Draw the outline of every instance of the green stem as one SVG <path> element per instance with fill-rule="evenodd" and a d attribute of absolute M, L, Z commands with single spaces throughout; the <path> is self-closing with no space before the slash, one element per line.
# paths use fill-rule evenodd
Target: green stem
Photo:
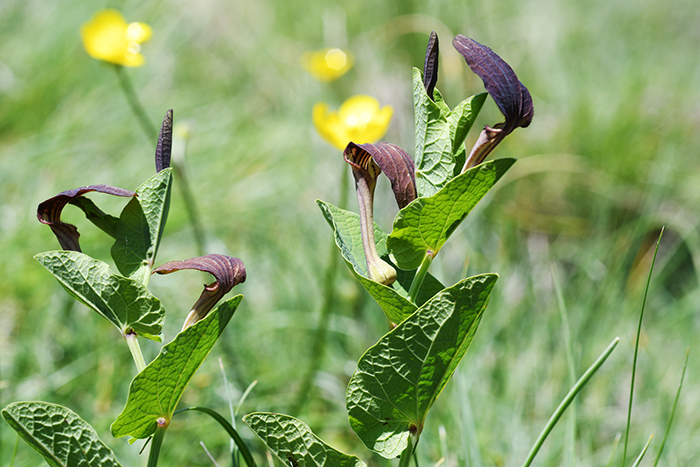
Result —
<path fill-rule="evenodd" d="M 628 446 L 629 432 L 630 430 L 635 379 L 638 354 L 639 342 L 641 331 L 643 316 L 652 274 L 664 228 L 662 227 L 661 231 L 657 240 L 656 248 L 652 260 L 643 297 L 642 305 L 641 307 L 635 344 L 633 363 L 630 387 L 630 393 L 628 407 L 628 413 L 624 444 L 622 463 L 622 467 L 625 465 Z"/>
<path fill-rule="evenodd" d="M 329 262 L 326 268 L 323 289 L 323 299 L 318 326 L 313 337 L 311 357 L 307 371 L 302 380 L 290 411 L 293 414 L 299 413 L 309 399 L 308 395 L 316 375 L 322 363 L 322 358 L 325 353 L 325 348 L 327 333 L 336 295 L 335 286 L 339 259 L 334 237 L 330 244 Z M 349 180 L 345 164 L 343 164 L 340 176 L 341 183 L 340 187 L 339 208 L 346 209 L 348 202 Z"/>
<path fill-rule="evenodd" d="M 194 410 L 202 412 L 210 416 L 222 426 L 237 445 L 248 467 L 257 467 L 251 453 L 243 440 L 233 427 L 225 418 L 215 411 L 205 407 L 200 407 L 194 406 L 190 407 L 184 408 L 175 412 L 174 415 L 185 411 Z"/>
<path fill-rule="evenodd" d="M 156 467 L 158 462 L 159 455 L 163 442 L 167 428 L 168 424 L 166 420 L 160 417 L 157 421 L 157 425 L 155 433 L 152 439 L 147 466 L 148 467 Z"/>
<path fill-rule="evenodd" d="M 435 256 L 435 254 L 430 250 L 428 250 L 415 275 L 409 290 L 408 295 L 408 300 L 416 304 L 416 300 L 422 286 L 422 284 L 429 269 L 431 263 Z"/>
<path fill-rule="evenodd" d="M 688 346 L 686 353 L 685 359 L 683 367 L 680 381 L 672 408 L 670 417 L 668 422 L 666 428 L 654 465 L 654 467 L 657 466 L 664 449 L 668 434 L 669 434 L 674 417 L 676 411 L 679 398 L 685 375 L 689 353 L 690 348 Z"/>
<path fill-rule="evenodd" d="M 619 337 L 616 337 L 606 349 L 590 367 L 586 371 L 583 375 L 570 390 L 564 398 L 548 421 L 545 427 L 538 437 L 522 467 L 528 467 L 532 462 L 545 440 L 565 411 L 577 395 L 607 359 L 619 342 Z"/>
<path fill-rule="evenodd" d="M 145 361 L 138 342 L 136 333 L 132 331 L 125 333 L 124 336 L 137 368 L 139 374 L 146 366 Z"/>
<path fill-rule="evenodd" d="M 180 180 L 179 184 L 189 219 L 192 226 L 194 238 L 199 255 L 202 256 L 205 254 L 205 234 L 200 221 L 193 194 L 188 181 L 184 161 L 174 160 L 172 161 L 177 175 L 179 175 Z"/>
<path fill-rule="evenodd" d="M 136 118 L 146 138 L 150 141 L 157 137 L 158 133 L 157 129 L 148 118 L 144 109 L 127 74 L 122 65 L 114 65 L 114 68 L 119 80 L 120 86 L 126 97 L 132 112 Z"/>
<path fill-rule="evenodd" d="M 413 456 L 414 448 L 413 436 L 409 434 L 408 441 L 408 445 L 401 454 L 399 463 L 398 467 L 409 467 L 411 460 Z"/>

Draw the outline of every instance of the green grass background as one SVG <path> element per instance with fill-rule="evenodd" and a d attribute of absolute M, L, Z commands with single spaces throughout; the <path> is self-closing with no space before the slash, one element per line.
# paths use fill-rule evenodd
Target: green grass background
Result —
<path fill-rule="evenodd" d="M 493 155 L 521 159 L 451 239 L 431 269 L 446 285 L 458 281 L 463 273 L 499 272 L 501 277 L 472 348 L 431 413 L 418 450 L 422 467 L 447 456 L 445 466 L 515 466 L 521 463 L 541 428 L 569 387 L 565 332 L 552 274 L 559 275 L 576 371 L 579 376 L 616 335 L 622 338 L 617 350 L 576 401 L 575 442 L 571 443 L 572 418 L 563 420 L 544 446 L 536 465 L 605 466 L 625 425 L 634 337 L 653 245 L 663 224 L 666 228 L 645 313 L 628 458 L 636 456 L 651 433 L 656 434 L 645 464 L 656 455 L 679 379 L 686 346 L 692 351 L 677 419 L 660 465 L 685 466 L 700 464 L 699 287 L 700 123 L 700 4 L 690 0 L 387 1 L 292 0 L 107 2 L 6 0 L 0 4 L 0 404 L 39 399 L 67 405 L 91 423 L 125 466 L 146 465 L 136 446 L 110 437 L 109 426 L 123 407 L 134 367 L 126 346 L 108 323 L 73 301 L 31 256 L 59 247 L 49 229 L 35 221 L 37 203 L 64 190 L 91 184 L 109 184 L 132 189 L 152 174 L 156 135 L 147 141 L 134 120 L 111 67 L 86 56 L 77 30 L 99 7 L 118 7 L 129 21 L 146 21 L 155 33 L 143 49 L 147 61 L 144 67 L 127 70 L 154 125 L 172 107 L 177 123 L 187 122 L 192 130 L 186 153 L 189 177 L 209 240 L 208 251 L 239 256 L 246 264 L 249 280 L 236 289 L 246 297 L 236 316 L 184 395 L 183 404 L 202 404 L 226 413 L 228 405 L 219 363 L 232 383 L 234 401 L 253 380 L 259 381 L 241 411 L 288 411 L 307 365 L 322 300 L 323 274 L 329 261 L 331 233 L 313 200 L 338 201 L 339 176 L 350 176 L 339 153 L 315 135 L 310 110 L 317 100 L 336 106 L 352 94 L 369 94 L 396 109 L 387 140 L 414 152 L 411 66 L 421 66 L 429 32 L 436 29 L 442 41 L 439 86 L 451 106 L 484 88 L 449 43 L 460 32 L 493 48 L 514 68 L 533 96 L 536 116 L 530 128 L 512 133 Z M 369 454 L 348 427 L 343 395 L 357 358 L 386 331 L 382 312 L 341 266 L 327 348 L 308 403 L 299 415 L 325 440 L 378 466 L 390 464 Z M 211 465 L 198 443 L 203 440 L 222 465 L 228 465 L 226 433 L 201 415 L 192 412 L 174 419 L 165 441 L 161 465 Z M 151 287 L 167 308 L 166 341 L 172 338 L 201 289 L 203 274 L 185 272 L 151 279 Z M 316 83 L 299 65 L 302 51 L 336 45 L 346 47 L 355 55 L 355 67 L 334 84 Z M 176 189 L 158 263 L 197 255 L 181 196 Z M 65 218 L 78 224 L 84 251 L 107 261 L 110 242 L 70 207 Z M 396 209 L 384 182 L 377 194 L 377 222 L 388 231 Z M 0 424 L 0 464 L 8 465 L 17 437 L 4 422 Z M 41 466 L 41 458 L 20 442 L 15 466 Z M 502 121 L 497 108 L 489 99 L 475 127 Z M 97 194 L 91 198 L 109 212 L 118 213 L 122 203 Z M 239 427 L 265 463 L 265 450 L 244 426 Z M 143 343 L 147 359 L 158 352 L 157 344 Z"/>

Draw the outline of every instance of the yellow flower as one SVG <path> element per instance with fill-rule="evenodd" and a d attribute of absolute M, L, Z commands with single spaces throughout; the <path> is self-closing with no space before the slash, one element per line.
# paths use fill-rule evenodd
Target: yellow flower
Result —
<path fill-rule="evenodd" d="M 112 9 L 105 9 L 97 12 L 91 20 L 81 26 L 80 32 L 84 48 L 91 57 L 118 65 L 134 67 L 144 64 L 144 58 L 140 53 L 140 44 L 148 40 L 152 34 L 150 26 L 144 23 L 137 22 L 127 23 L 121 13 Z"/>
<path fill-rule="evenodd" d="M 302 56 L 301 60 L 304 67 L 313 77 L 322 82 L 327 82 L 335 80 L 347 72 L 353 65 L 352 57 L 343 50 L 336 48 L 329 48 L 316 51 L 305 52 Z"/>
<path fill-rule="evenodd" d="M 393 112 L 393 108 L 389 106 L 381 108 L 379 102 L 370 96 L 358 95 L 348 99 L 342 104 L 337 112 L 330 111 L 328 105 L 324 103 L 315 104 L 313 110 L 313 122 L 319 134 L 338 149 L 343 150 L 351 141 L 357 144 L 374 143 L 384 136 L 388 128 Z"/>

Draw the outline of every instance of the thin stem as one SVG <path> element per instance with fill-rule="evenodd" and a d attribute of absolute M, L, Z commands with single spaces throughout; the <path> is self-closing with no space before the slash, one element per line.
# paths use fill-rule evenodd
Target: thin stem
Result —
<path fill-rule="evenodd" d="M 138 342 L 136 333 L 132 331 L 131 332 L 127 332 L 124 336 L 137 368 L 139 374 L 146 366 L 145 361 Z"/>
<path fill-rule="evenodd" d="M 564 398 L 548 421 L 545 427 L 538 437 L 522 467 L 528 467 L 532 462 L 545 440 L 565 411 L 577 395 L 607 359 L 619 342 L 619 337 L 616 337 L 606 349 L 590 367 L 586 371 L 571 389 Z"/>
<path fill-rule="evenodd" d="M 173 159 L 173 164 L 177 175 L 179 175 L 180 181 L 179 185 L 189 219 L 192 226 L 194 239 L 197 249 L 199 255 L 202 256 L 206 253 L 205 248 L 205 234 L 200 221 L 195 201 L 187 178 L 184 161 Z"/>
<path fill-rule="evenodd" d="M 408 294 L 408 298 L 411 302 L 415 303 L 423 282 L 429 269 L 431 263 L 435 256 L 431 250 L 428 250 L 415 275 L 409 290 Z"/>
<path fill-rule="evenodd" d="M 625 465 L 628 445 L 629 434 L 631 422 L 634 387 L 638 354 L 639 343 L 645 306 L 653 270 L 662 236 L 665 228 L 663 226 L 659 235 L 650 268 L 646 284 L 641 307 L 635 344 L 633 363 L 630 387 L 630 393 L 628 407 L 628 413 L 624 444 L 622 463 L 622 467 Z"/>
<path fill-rule="evenodd" d="M 313 338 L 311 357 L 307 371 L 303 378 L 291 409 L 291 414 L 299 413 L 309 399 L 308 395 L 316 374 L 320 368 L 325 351 L 325 347 L 327 334 L 336 294 L 335 287 L 339 259 L 334 237 L 330 243 L 329 261 L 326 268 L 323 286 L 323 299 L 317 328 Z M 340 176 L 341 182 L 340 186 L 339 207 L 345 210 L 348 202 L 349 180 L 345 164 L 343 164 Z"/>
<path fill-rule="evenodd" d="M 114 68 L 119 80 L 120 86 L 126 97 L 130 107 L 140 126 L 144 134 L 149 141 L 157 138 L 158 132 L 157 128 L 153 126 L 152 122 L 148 118 L 144 109 L 127 74 L 124 70 L 124 67 L 120 65 L 114 65 Z"/>
<path fill-rule="evenodd" d="M 159 455 L 163 442 L 168 425 L 167 421 L 160 417 L 157 421 L 157 425 L 155 433 L 152 438 L 151 446 L 148 460 L 147 467 L 156 467 L 158 462 Z"/>
<path fill-rule="evenodd" d="M 248 467 L 256 467 L 253 457 L 244 441 L 233 427 L 225 418 L 215 411 L 205 407 L 200 407 L 194 406 L 182 409 L 175 412 L 174 415 L 185 411 L 194 410 L 202 412 L 207 414 L 217 421 L 227 432 L 237 445 Z"/>
<path fill-rule="evenodd" d="M 413 436 L 409 434 L 408 441 L 408 445 L 401 454 L 399 463 L 398 467 L 409 467 L 411 460 L 413 456 L 414 447 Z"/>
<path fill-rule="evenodd" d="M 668 434 L 669 434 L 676 410 L 681 390 L 683 383 L 688 361 L 689 353 L 690 348 L 688 347 L 687 349 L 681 377 L 671 412 L 671 414 L 663 437 L 661 443 L 654 465 L 656 467 L 659 461 L 664 449 Z"/>

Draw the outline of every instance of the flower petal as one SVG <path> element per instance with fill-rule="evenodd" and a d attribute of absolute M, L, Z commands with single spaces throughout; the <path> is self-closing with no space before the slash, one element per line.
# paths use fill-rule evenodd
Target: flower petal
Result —
<path fill-rule="evenodd" d="M 355 167 L 358 161 L 370 157 L 385 175 L 389 178 L 396 201 L 400 210 L 416 198 L 415 166 L 411 156 L 398 146 L 385 142 L 374 144 L 360 144 L 350 143 L 345 150 L 346 160 L 351 160 L 356 163 L 349 162 Z"/>
<path fill-rule="evenodd" d="M 532 98 L 528 90 L 518 79 L 511 67 L 489 48 L 480 44 L 472 39 L 462 35 L 457 35 L 453 41 L 453 45 L 463 56 L 473 72 L 482 79 L 487 90 L 505 117 L 505 122 L 491 127 L 486 125 L 466 160 L 463 171 L 480 164 L 497 145 L 509 134 L 518 127 L 526 127 L 531 123 L 534 113 Z"/>
<path fill-rule="evenodd" d="M 337 79 L 348 71 L 352 67 L 353 63 L 351 55 L 341 49 L 335 48 L 327 48 L 318 51 L 306 52 L 301 57 L 302 66 L 315 78 L 319 81 L 324 82 L 329 82 Z"/>
<path fill-rule="evenodd" d="M 341 124 L 339 116 L 337 112 L 331 112 L 327 104 L 323 103 L 318 103 L 313 106 L 312 117 L 314 125 L 320 136 L 337 148 L 341 150 L 346 146 L 349 139 L 345 127 Z"/>
<path fill-rule="evenodd" d="M 472 39 L 460 34 L 453 41 L 454 46 L 463 56 L 473 72 L 482 79 L 487 90 L 494 100 L 506 119 L 503 129 L 508 134 L 518 127 L 527 127 L 532 120 L 534 111 L 530 94 L 526 87 L 520 82 L 512 68 L 488 47 L 480 44 Z"/>
<path fill-rule="evenodd" d="M 87 216 L 86 206 L 75 201 L 87 192 L 97 192 L 109 194 L 122 197 L 132 197 L 136 195 L 134 192 L 120 188 L 106 185 L 92 185 L 62 192 L 55 196 L 46 200 L 39 205 L 37 211 L 37 217 L 40 222 L 49 226 L 54 233 L 63 249 L 80 252 L 79 239 L 80 235 L 74 225 L 61 222 L 60 218 L 63 208 L 70 203 L 76 205 L 85 211 Z M 89 204 L 92 209 L 98 209 L 93 204 Z M 101 215 L 105 216 L 107 215 L 98 210 Z"/>
<path fill-rule="evenodd" d="M 210 273 L 215 277 L 215 282 L 205 286 L 202 293 L 188 315 L 183 326 L 184 329 L 203 319 L 222 297 L 228 293 L 232 288 L 246 280 L 246 271 L 243 263 L 240 259 L 220 254 L 211 254 L 194 258 L 186 260 L 169 262 L 154 269 L 152 273 L 165 274 L 187 269 L 197 270 Z"/>
<path fill-rule="evenodd" d="M 82 25 L 80 32 L 84 48 L 91 57 L 112 63 L 125 66 L 140 66 L 144 63 L 144 59 L 140 52 L 139 44 L 149 38 L 152 33 L 150 27 L 144 23 L 135 23 L 127 24 L 123 16 L 118 10 L 106 9 L 97 12 L 90 21 Z"/>

